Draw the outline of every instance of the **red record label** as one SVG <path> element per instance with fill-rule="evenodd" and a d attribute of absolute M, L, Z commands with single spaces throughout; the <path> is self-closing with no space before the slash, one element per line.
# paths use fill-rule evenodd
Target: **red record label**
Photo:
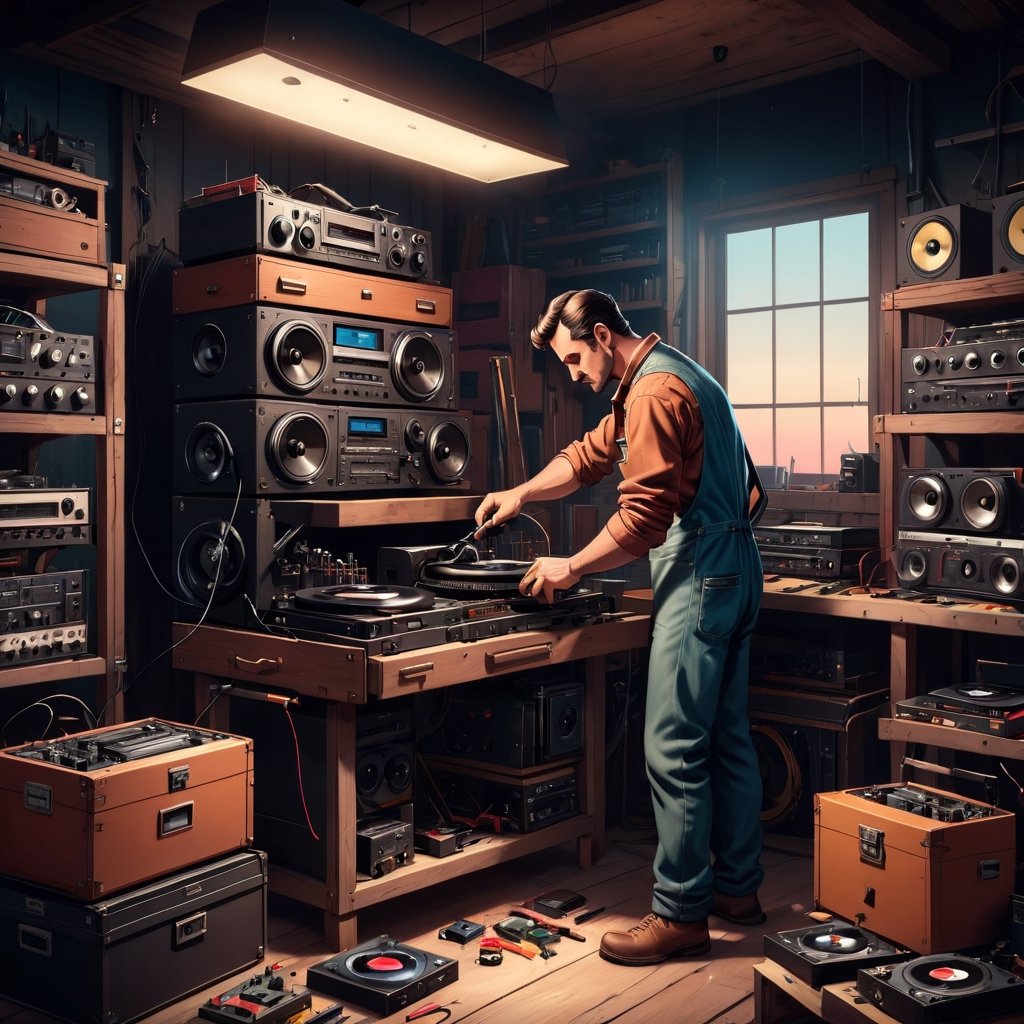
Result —
<path fill-rule="evenodd" d="M 947 966 L 941 966 L 933 969 L 928 972 L 928 976 L 938 981 L 945 982 L 956 981 L 958 982 L 967 980 L 969 976 L 968 972 L 961 969 Z"/>
<path fill-rule="evenodd" d="M 384 955 L 380 955 L 371 959 L 366 962 L 365 966 L 371 970 L 376 971 L 390 971 L 402 969 L 405 965 L 398 959 L 394 957 Z"/>

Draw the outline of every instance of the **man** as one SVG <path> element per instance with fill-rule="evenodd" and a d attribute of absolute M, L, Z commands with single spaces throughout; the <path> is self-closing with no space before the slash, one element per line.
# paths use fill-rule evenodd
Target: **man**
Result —
<path fill-rule="evenodd" d="M 566 448 L 533 478 L 510 490 L 487 494 L 475 512 L 479 532 L 514 517 L 526 502 L 557 500 L 612 473 L 617 464 L 622 471 L 617 512 L 586 548 L 571 557 L 541 557 L 530 566 L 520 584 L 521 593 L 548 601 L 586 575 L 609 571 L 649 552 L 653 590 L 653 634 L 650 652 L 645 727 L 645 751 L 658 837 L 652 912 L 627 931 L 604 934 L 600 954 L 612 962 L 628 965 L 653 965 L 674 956 L 700 956 L 709 951 L 708 913 L 744 926 L 765 920 L 756 892 L 761 882 L 760 773 L 747 719 L 749 640 L 759 608 L 764 577 L 749 518 L 751 480 L 757 482 L 728 399 L 719 384 L 699 365 L 652 334 L 643 339 L 634 333 L 611 296 L 590 289 L 566 292 L 553 299 L 530 335 L 535 347 L 552 349 L 573 378 L 600 392 L 611 379 L 619 382 L 609 413 L 596 428 Z"/>

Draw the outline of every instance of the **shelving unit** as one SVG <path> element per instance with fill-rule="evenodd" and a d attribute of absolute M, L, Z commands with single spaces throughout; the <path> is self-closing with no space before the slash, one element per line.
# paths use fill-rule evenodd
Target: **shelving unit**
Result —
<path fill-rule="evenodd" d="M 124 469 L 125 457 L 124 310 L 125 268 L 121 265 L 104 266 L 0 251 L 0 287 L 6 293 L 16 292 L 24 306 L 44 316 L 47 298 L 88 290 L 99 291 L 97 413 L 92 415 L 52 413 L 4 412 L 0 424 L 9 442 L 23 444 L 32 460 L 37 456 L 37 445 L 53 439 L 85 436 L 92 439 L 96 481 L 92 517 L 96 555 L 93 619 L 96 625 L 87 642 L 92 653 L 73 658 L 7 665 L 0 669 L 0 689 L 76 679 L 97 678 L 97 707 L 107 706 L 107 720 L 123 720 L 123 703 L 117 692 L 117 677 L 124 660 Z M 70 172 L 60 172 L 66 177 L 82 178 Z M 51 487 L 61 487 L 61 481 L 49 481 Z M 102 204 L 98 216 L 102 223 Z M 22 468 L 33 471 L 31 464 Z"/>
<path fill-rule="evenodd" d="M 538 196 L 533 215 L 526 218 L 521 244 L 523 265 L 544 269 L 550 288 L 594 287 L 612 294 L 638 334 L 654 331 L 672 342 L 672 322 L 683 287 L 681 196 L 682 174 L 680 158 L 673 156 L 661 163 L 621 167 L 607 174 L 574 180 L 553 176 L 547 189 Z"/>

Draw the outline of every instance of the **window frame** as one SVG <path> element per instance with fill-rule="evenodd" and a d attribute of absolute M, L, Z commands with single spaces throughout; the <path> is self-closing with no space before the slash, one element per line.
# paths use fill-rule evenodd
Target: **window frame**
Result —
<path fill-rule="evenodd" d="M 866 393 L 870 438 L 874 416 L 893 409 L 894 371 L 889 358 L 881 299 L 895 281 L 896 197 L 896 172 L 892 167 L 870 173 L 822 181 L 699 206 L 694 208 L 697 279 L 697 307 L 690 312 L 690 336 L 696 343 L 688 351 L 728 388 L 725 345 L 719 340 L 726 338 L 726 316 L 724 298 L 726 278 L 725 238 L 728 233 L 826 218 L 865 210 L 869 212 L 868 310 L 875 309 L 875 316 L 869 316 L 869 379 Z M 838 479 L 838 465 L 835 473 L 799 475 L 800 483 L 814 483 Z"/>

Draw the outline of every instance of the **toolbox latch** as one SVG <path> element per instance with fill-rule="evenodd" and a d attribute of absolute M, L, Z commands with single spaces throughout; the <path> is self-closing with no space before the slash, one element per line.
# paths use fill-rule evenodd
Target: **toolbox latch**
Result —
<path fill-rule="evenodd" d="M 168 792 L 174 792 L 184 790 L 188 785 L 190 774 L 189 765 L 168 769 Z"/>
<path fill-rule="evenodd" d="M 207 930 L 207 915 L 204 910 L 188 917 L 176 921 L 174 927 L 174 947 L 178 948 L 203 938 Z"/>
<path fill-rule="evenodd" d="M 32 782 L 26 782 L 23 791 L 24 806 L 28 810 L 39 813 L 52 814 L 52 788 L 46 785 Z"/>
<path fill-rule="evenodd" d="M 880 865 L 884 864 L 885 858 L 884 831 L 865 825 L 858 825 L 860 858 L 864 862 Z"/>

